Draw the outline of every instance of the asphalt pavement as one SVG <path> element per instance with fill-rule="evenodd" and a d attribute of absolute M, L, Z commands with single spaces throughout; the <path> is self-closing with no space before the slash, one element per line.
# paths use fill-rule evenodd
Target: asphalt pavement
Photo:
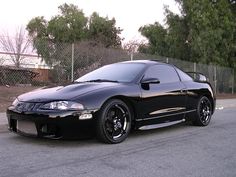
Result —
<path fill-rule="evenodd" d="M 6 131 L 0 132 L 0 177 L 58 177 L 71 176 L 102 177 L 106 176 L 113 177 L 167 177 L 180 177 L 184 176 L 191 177 L 235 177 L 236 175 L 236 113 L 236 99 L 232 100 L 219 100 L 217 103 L 217 109 L 210 124 L 206 127 L 201 127 L 193 126 L 183 123 L 159 129 L 133 132 L 123 143 L 112 145 L 103 144 L 93 139 L 67 141 L 63 140 L 48 140 L 23 137 Z M 0 119 L 5 118 L 2 113 Z"/>

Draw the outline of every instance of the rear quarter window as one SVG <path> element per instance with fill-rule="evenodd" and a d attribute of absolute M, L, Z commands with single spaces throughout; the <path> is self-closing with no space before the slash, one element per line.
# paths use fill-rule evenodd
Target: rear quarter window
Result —
<path fill-rule="evenodd" d="M 177 68 L 175 68 L 178 73 L 180 77 L 181 81 L 193 81 L 193 79 L 187 74 L 181 70 Z"/>

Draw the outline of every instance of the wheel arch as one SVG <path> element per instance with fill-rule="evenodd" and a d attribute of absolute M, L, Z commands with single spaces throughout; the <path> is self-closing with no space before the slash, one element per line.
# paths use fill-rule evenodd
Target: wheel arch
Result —
<path fill-rule="evenodd" d="M 133 122 L 137 114 L 135 108 L 135 107 L 132 101 L 129 97 L 121 95 L 116 95 L 111 97 L 110 97 L 104 101 L 102 105 L 103 105 L 107 102 L 112 99 L 118 99 L 124 102 L 129 108 L 131 113 L 131 118 Z"/>

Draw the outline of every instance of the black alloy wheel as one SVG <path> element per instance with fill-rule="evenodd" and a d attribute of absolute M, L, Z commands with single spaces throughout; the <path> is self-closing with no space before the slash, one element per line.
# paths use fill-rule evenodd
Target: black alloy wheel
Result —
<path fill-rule="evenodd" d="M 194 125 L 205 126 L 207 126 L 210 122 L 212 114 L 212 105 L 210 101 L 207 97 L 204 96 L 200 98 L 198 104 L 195 120 L 193 121 Z"/>
<path fill-rule="evenodd" d="M 125 140 L 129 133 L 131 128 L 131 113 L 129 108 L 123 101 L 116 99 L 111 99 L 103 105 L 99 113 L 97 121 L 97 135 L 99 139 L 103 142 L 112 144 L 119 143 Z"/>

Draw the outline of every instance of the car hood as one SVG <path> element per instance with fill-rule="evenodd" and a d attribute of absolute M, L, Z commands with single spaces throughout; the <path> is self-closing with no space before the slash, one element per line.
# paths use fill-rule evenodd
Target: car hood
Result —
<path fill-rule="evenodd" d="M 72 100 L 72 99 L 84 94 L 98 90 L 110 87 L 114 87 L 118 85 L 120 83 L 112 83 L 106 82 L 102 82 L 100 83 L 76 83 L 64 86 L 60 86 L 49 88 L 44 88 L 26 93 L 19 96 L 18 99 L 19 101 L 28 102 L 44 102 L 60 100 Z"/>

